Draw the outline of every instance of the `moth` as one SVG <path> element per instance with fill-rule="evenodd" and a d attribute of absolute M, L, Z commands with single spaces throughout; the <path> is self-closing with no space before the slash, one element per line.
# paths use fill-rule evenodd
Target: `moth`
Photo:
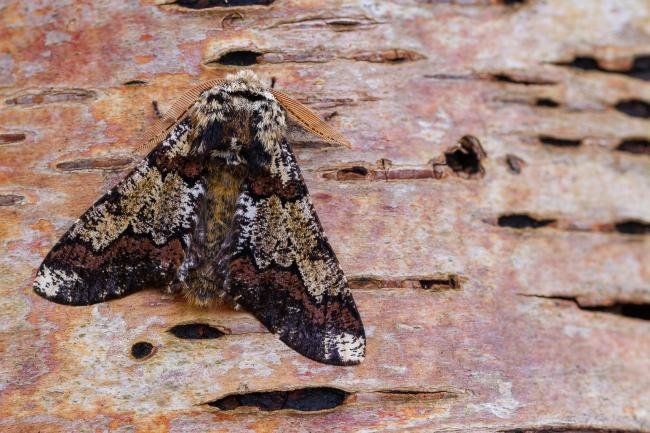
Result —
<path fill-rule="evenodd" d="M 149 144 L 154 146 L 145 158 L 116 186 L 100 199 L 77 220 L 46 256 L 35 277 L 34 291 L 50 301 L 70 305 L 89 305 L 124 296 L 146 287 L 157 286 L 171 293 L 181 293 L 190 304 L 208 306 L 223 302 L 250 312 L 287 345 L 307 357 L 320 362 L 337 365 L 352 365 L 361 362 L 365 355 L 365 336 L 362 322 L 346 280 L 312 205 L 303 177 L 287 140 L 287 114 L 304 127 L 334 142 L 346 144 L 345 139 L 304 106 L 283 93 L 268 88 L 249 70 L 198 86 L 185 95 L 154 128 Z"/>

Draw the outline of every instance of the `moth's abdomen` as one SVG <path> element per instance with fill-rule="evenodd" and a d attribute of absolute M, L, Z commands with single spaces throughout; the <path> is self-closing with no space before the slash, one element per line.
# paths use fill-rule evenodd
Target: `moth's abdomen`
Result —
<path fill-rule="evenodd" d="M 182 289 L 185 297 L 190 304 L 205 306 L 220 302 L 223 294 L 223 272 L 218 268 L 217 261 L 225 237 L 232 232 L 232 226 L 237 200 L 239 196 L 243 179 L 243 168 L 229 166 L 225 161 L 213 158 L 206 171 L 206 194 L 204 203 L 200 205 L 197 217 L 197 224 L 188 253 L 186 260 L 190 262 Z"/>

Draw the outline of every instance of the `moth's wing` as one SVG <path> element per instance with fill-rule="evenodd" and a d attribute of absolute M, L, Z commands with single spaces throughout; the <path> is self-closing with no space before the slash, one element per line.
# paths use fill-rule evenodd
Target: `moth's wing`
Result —
<path fill-rule="evenodd" d="M 201 160 L 190 152 L 191 129 L 189 119 L 178 123 L 161 143 L 121 182 L 80 217 L 48 254 L 39 269 L 34 284 L 36 293 L 54 302 L 72 305 L 87 305 L 123 296 L 146 286 L 169 284 L 177 274 L 185 257 L 196 221 L 196 208 L 205 195 L 205 185 L 200 174 Z"/>
<path fill-rule="evenodd" d="M 305 356 L 321 362 L 338 365 L 353 365 L 363 360 L 365 353 L 365 336 L 362 322 L 346 280 L 335 255 L 326 238 L 309 198 L 308 192 L 294 156 L 285 141 L 280 146 L 280 156 L 274 159 L 270 173 L 250 176 L 239 198 L 230 238 L 226 239 L 218 265 L 225 276 L 224 289 L 228 298 L 250 312 L 289 346 Z"/>

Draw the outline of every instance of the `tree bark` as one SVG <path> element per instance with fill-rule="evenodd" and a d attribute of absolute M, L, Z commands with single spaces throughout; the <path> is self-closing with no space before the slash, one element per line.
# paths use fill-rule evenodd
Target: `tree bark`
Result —
<path fill-rule="evenodd" d="M 94 2 L 3 2 L 0 6 L 0 252 L 0 431 L 196 431 L 275 432 L 356 431 L 650 432 L 650 2 L 642 0 L 471 0 L 375 2 L 262 1 L 257 5 L 224 6 L 210 0 L 168 2 L 103 0 Z M 131 152 L 151 124 L 191 85 L 246 67 L 311 107 L 352 141 L 354 149 L 335 147 L 303 132 L 292 131 L 292 142 L 324 229 L 349 279 L 368 334 L 367 360 L 355 368 L 318 365 L 290 350 L 246 312 L 189 307 L 180 299 L 149 289 L 116 301 L 87 307 L 58 306 L 36 296 L 30 287 L 40 261 L 75 219 L 122 178 L 140 157 Z"/>

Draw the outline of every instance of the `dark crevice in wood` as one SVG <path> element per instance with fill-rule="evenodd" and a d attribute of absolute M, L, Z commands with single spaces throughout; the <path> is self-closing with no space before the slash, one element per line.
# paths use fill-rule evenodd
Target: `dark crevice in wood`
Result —
<path fill-rule="evenodd" d="M 556 222 L 556 219 L 538 219 L 526 214 L 506 214 L 498 217 L 497 224 L 500 227 L 506 227 L 518 229 L 533 228 L 539 228 L 544 227 Z"/>
<path fill-rule="evenodd" d="M 552 300 L 567 301 L 571 302 L 580 309 L 584 311 L 600 312 L 617 315 L 629 318 L 644 320 L 650 320 L 650 303 L 615 302 L 604 305 L 596 305 L 592 304 L 586 305 L 581 304 L 577 296 L 546 295 L 528 294 L 519 293 L 520 296 L 539 298 Z"/>
<path fill-rule="evenodd" d="M 539 98 L 535 100 L 535 105 L 539 107 L 543 107 L 554 108 L 559 107 L 560 104 L 554 100 L 549 98 Z"/>
<path fill-rule="evenodd" d="M 250 66 L 258 63 L 259 57 L 262 53 L 250 50 L 234 50 L 223 54 L 217 59 L 206 63 L 207 66 L 213 65 L 238 66 Z"/>
<path fill-rule="evenodd" d="M 118 171 L 128 167 L 132 164 L 133 159 L 129 157 L 100 157 L 96 158 L 79 159 L 61 162 L 56 164 L 56 169 L 63 171 L 92 170 L 97 170 Z"/>
<path fill-rule="evenodd" d="M 356 54 L 351 57 L 354 60 L 375 63 L 402 63 L 420 60 L 426 58 L 424 55 L 415 51 L 406 49 L 395 48 L 386 50 L 373 52 L 367 52 Z"/>
<path fill-rule="evenodd" d="M 158 103 L 156 100 L 154 100 L 152 101 L 152 105 L 154 112 L 154 113 L 158 118 L 162 118 L 163 116 Z"/>
<path fill-rule="evenodd" d="M 621 141 L 616 150 L 635 154 L 650 155 L 650 140 L 641 138 L 629 138 Z"/>
<path fill-rule="evenodd" d="M 505 158 L 506 164 L 511 173 L 520 174 L 523 168 L 526 164 L 524 160 L 517 156 L 513 154 L 507 154 Z"/>
<path fill-rule="evenodd" d="M 340 389 L 329 387 L 314 387 L 312 388 L 303 388 L 287 391 L 279 391 L 257 392 L 233 394 L 205 403 L 208 405 L 225 411 L 234 410 L 240 407 L 255 407 L 262 411 L 273 411 L 290 409 L 300 411 L 317 411 L 331 409 L 343 405 L 349 393 Z"/>
<path fill-rule="evenodd" d="M 558 84 L 553 81 L 540 78 L 526 78 L 517 76 L 513 74 L 508 73 L 501 73 L 491 74 L 489 77 L 493 80 L 499 82 L 503 82 L 512 84 L 527 85 L 553 85 Z"/>
<path fill-rule="evenodd" d="M 626 99 L 618 102 L 615 106 L 616 110 L 617 110 L 629 116 L 634 117 L 647 119 L 650 118 L 650 103 L 642 100 L 636 99 Z"/>
<path fill-rule="evenodd" d="M 196 10 L 204 9 L 230 7 L 243 6 L 267 6 L 272 4 L 275 0 L 177 0 L 168 4 L 174 4 L 184 8 Z"/>
<path fill-rule="evenodd" d="M 589 56 L 577 56 L 572 60 L 568 62 L 555 62 L 556 65 L 569 67 L 584 70 L 598 71 L 608 73 L 620 74 L 647 81 L 650 80 L 650 55 L 639 55 L 634 58 L 631 67 L 619 70 L 615 69 L 602 67 L 596 58 Z"/>
<path fill-rule="evenodd" d="M 342 181 L 354 181 L 363 180 L 367 181 L 407 180 L 434 178 L 434 173 L 431 167 L 421 168 L 384 168 L 378 167 L 374 168 L 362 165 L 351 165 L 338 169 L 325 171 L 322 175 L 324 179 Z"/>
<path fill-rule="evenodd" d="M 202 323 L 190 323 L 188 324 L 182 324 L 174 326 L 167 331 L 179 339 L 215 339 L 226 335 L 224 332 L 210 325 Z"/>
<path fill-rule="evenodd" d="M 323 170 L 322 178 L 330 180 L 347 181 L 363 180 L 368 181 L 387 180 L 410 180 L 435 178 L 440 179 L 451 173 L 467 179 L 473 179 L 483 177 L 485 173 L 482 161 L 488 156 L 477 138 L 467 135 L 460 139 L 458 144 L 450 148 L 440 156 L 429 162 L 427 167 L 396 167 L 386 159 L 380 159 L 375 165 L 367 163 L 349 165 L 332 169 Z"/>
<path fill-rule="evenodd" d="M 21 195 L 15 194 L 0 194 L 0 206 L 12 206 L 19 205 L 23 203 L 24 203 L 25 197 Z"/>
<path fill-rule="evenodd" d="M 355 16 L 326 17 L 309 15 L 309 16 L 290 17 L 290 19 L 278 21 L 267 28 L 270 29 L 284 27 L 299 27 L 304 28 L 327 27 L 336 32 L 342 32 L 363 30 L 370 27 L 383 23 L 365 16 L 353 17 Z"/>
<path fill-rule="evenodd" d="M 614 229 L 619 233 L 631 235 L 643 235 L 650 234 L 650 223 L 638 220 L 624 220 L 614 224 Z"/>
<path fill-rule="evenodd" d="M 580 309 L 588 311 L 602 312 L 640 320 L 650 320 L 650 304 L 619 303 L 606 306 L 582 306 L 578 305 Z"/>
<path fill-rule="evenodd" d="M 387 389 L 373 392 L 376 394 L 382 394 L 393 399 L 399 398 L 400 399 L 409 399 L 414 398 L 420 401 L 431 400 L 435 400 L 456 399 L 460 397 L 460 393 L 449 391 L 436 391 L 420 390 L 398 389 Z"/>
<path fill-rule="evenodd" d="M 22 141 L 26 139 L 26 134 L 22 133 L 2 133 L 4 134 L 0 134 L 0 145 L 14 143 Z"/>
<path fill-rule="evenodd" d="M 529 428 L 520 428 L 503 430 L 499 430 L 498 433 L 642 433 L 642 430 L 613 429 L 587 426 L 574 426 L 570 427 L 565 425 L 560 426 L 548 426 Z"/>
<path fill-rule="evenodd" d="M 582 140 L 578 139 L 572 139 L 562 138 L 545 135 L 540 135 L 538 138 L 542 144 L 554 146 L 559 147 L 576 147 L 582 145 Z"/>
<path fill-rule="evenodd" d="M 96 98 L 97 96 L 96 92 L 83 89 L 47 89 L 37 92 L 27 92 L 5 100 L 6 105 L 35 105 L 60 102 L 78 102 Z"/>
<path fill-rule="evenodd" d="M 143 360 L 148 358 L 152 356 L 155 352 L 155 347 L 151 343 L 144 341 L 134 343 L 131 348 L 131 353 L 132 357 L 139 360 Z"/>
<path fill-rule="evenodd" d="M 454 274 L 444 274 L 446 275 L 427 276 L 397 279 L 373 277 L 355 277 L 349 278 L 349 287 L 352 289 L 372 289 L 395 288 L 402 288 L 421 289 L 433 291 L 454 290 L 461 290 L 463 278 Z"/>
<path fill-rule="evenodd" d="M 487 155 L 480 142 L 475 136 L 467 135 L 460 139 L 458 145 L 444 152 L 445 161 L 454 173 L 470 178 L 484 176 L 485 170 L 482 164 L 482 160 L 486 158 Z"/>
<path fill-rule="evenodd" d="M 123 83 L 124 86 L 139 86 L 146 85 L 147 83 L 147 81 L 134 79 Z"/>

